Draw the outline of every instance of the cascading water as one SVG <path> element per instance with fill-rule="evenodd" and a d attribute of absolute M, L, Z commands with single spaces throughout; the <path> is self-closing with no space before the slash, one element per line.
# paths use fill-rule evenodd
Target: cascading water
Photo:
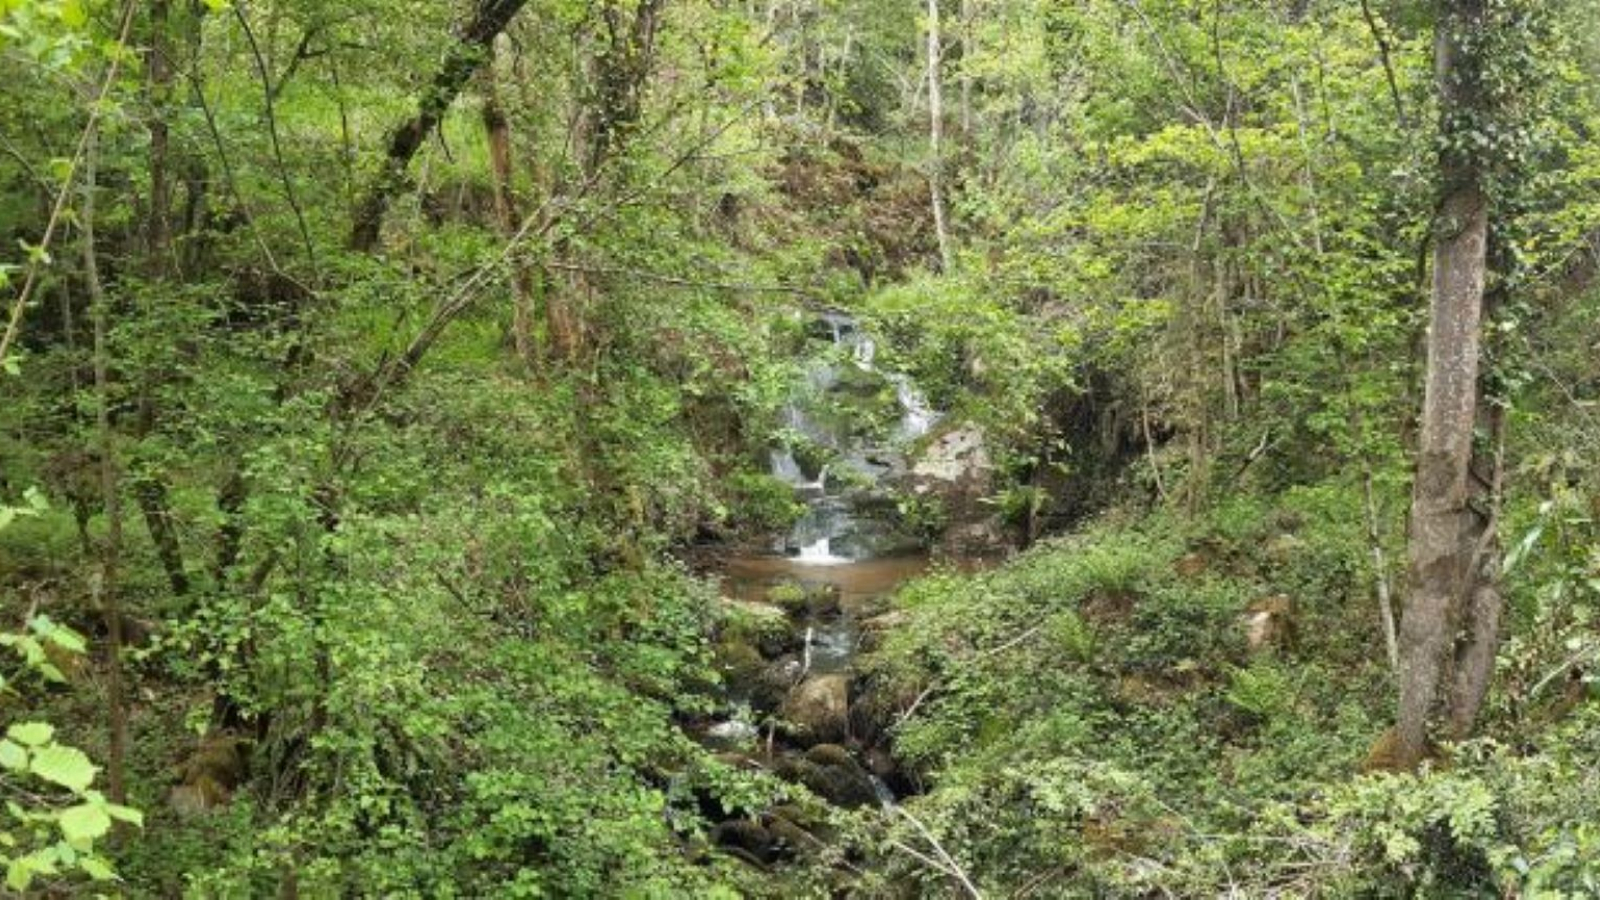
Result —
<path fill-rule="evenodd" d="M 928 566 L 925 545 L 901 523 L 898 488 L 915 443 L 935 426 L 939 417 L 909 375 L 878 370 L 878 345 L 846 314 L 831 312 L 814 319 L 809 332 L 821 346 L 806 367 L 783 414 L 787 441 L 769 452 L 770 471 L 805 503 L 805 512 L 777 542 L 778 553 L 723 560 L 723 575 L 730 608 L 768 623 L 754 644 L 739 644 L 736 635 L 718 653 L 729 673 L 725 708 L 693 726 L 700 739 L 725 752 L 740 753 L 783 778 L 801 783 L 828 801 L 847 808 L 895 803 L 895 790 L 914 790 L 882 743 L 887 729 L 853 735 L 856 658 L 869 634 L 882 634 L 871 626 L 884 595 Z M 724 832 L 747 836 L 752 832 L 747 816 Z"/>
<path fill-rule="evenodd" d="M 784 411 L 784 422 L 796 440 L 805 442 L 814 456 L 832 456 L 841 474 L 829 480 L 829 466 L 818 463 L 812 475 L 792 445 L 771 450 L 771 474 L 798 490 L 808 509 L 777 549 L 806 565 L 837 565 L 884 555 L 887 550 L 903 550 L 910 541 L 880 516 L 863 515 L 859 509 L 880 494 L 880 482 L 904 467 L 904 456 L 911 443 L 929 432 L 939 417 L 909 375 L 877 369 L 877 344 L 851 316 L 837 312 L 823 313 L 812 333 L 829 341 L 831 348 L 808 364 L 803 381 Z M 859 420 L 869 418 L 856 409 L 892 397 L 894 422 L 877 433 L 862 433 Z"/>

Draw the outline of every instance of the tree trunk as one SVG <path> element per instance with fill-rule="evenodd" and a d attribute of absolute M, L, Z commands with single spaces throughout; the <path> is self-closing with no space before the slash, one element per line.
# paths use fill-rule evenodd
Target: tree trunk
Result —
<path fill-rule="evenodd" d="M 622 15 L 622 0 L 608 0 L 601 7 L 599 20 L 603 30 L 597 49 L 587 59 L 585 68 L 592 84 L 583 86 L 587 101 L 580 117 L 578 166 L 587 190 L 600 181 L 607 166 L 621 154 L 642 113 L 644 92 L 652 69 L 660 16 L 665 0 L 637 0 L 631 17 Z M 568 361 L 578 358 L 583 348 L 588 316 L 585 309 L 593 289 L 585 272 L 577 269 L 569 270 L 562 289 L 551 289 L 543 295 L 551 357 Z M 555 247 L 557 257 L 567 257 L 570 246 L 564 240 Z"/>
<path fill-rule="evenodd" d="M 972 56 L 976 51 L 976 44 L 973 34 L 975 13 L 973 0 L 961 0 L 961 60 L 960 103 L 961 139 L 968 148 L 973 147 L 973 111 L 972 104 L 973 82 L 972 74 L 973 66 Z"/>
<path fill-rule="evenodd" d="M 94 342 L 94 373 L 101 498 L 107 523 L 107 535 L 101 561 L 101 575 L 98 591 L 101 610 L 108 634 L 107 704 L 108 708 L 108 795 L 113 802 L 126 803 L 124 768 L 127 724 L 121 656 L 123 639 L 118 579 L 123 541 L 123 525 L 115 450 L 111 425 L 107 335 L 108 305 L 98 267 L 94 227 L 98 142 L 97 126 L 91 123 L 85 144 L 84 161 L 84 196 L 78 216 L 82 236 L 84 275 L 91 299 Z"/>
<path fill-rule="evenodd" d="M 489 150 L 497 217 L 502 233 L 507 240 L 513 239 L 520 229 L 521 217 L 513 186 L 513 167 L 511 141 L 508 121 L 499 102 L 493 43 L 483 71 L 483 117 Z M 521 253 L 513 253 L 511 258 L 513 299 L 512 334 L 515 350 L 522 363 L 532 368 L 536 357 L 533 329 L 534 314 L 534 295 L 533 276 Z"/>
<path fill-rule="evenodd" d="M 941 56 L 941 36 L 938 0 L 927 0 L 927 77 L 929 96 L 930 190 L 935 228 L 942 271 L 951 271 L 952 259 L 943 192 L 942 152 L 943 130 L 943 110 L 940 68 Z"/>
<path fill-rule="evenodd" d="M 168 159 L 169 131 L 167 118 L 173 78 L 168 37 L 170 0 L 152 0 L 149 10 L 150 33 L 146 61 L 148 100 L 150 105 L 149 134 L 149 167 L 150 191 L 147 239 L 150 269 L 156 276 L 164 276 L 170 268 L 171 194 Z"/>
<path fill-rule="evenodd" d="M 1399 701 L 1396 728 L 1397 765 L 1413 768 L 1424 757 L 1452 639 L 1463 614 L 1477 604 L 1473 566 L 1479 565 L 1469 487 L 1479 383 L 1480 333 L 1487 263 L 1488 204 L 1480 162 L 1463 149 L 1469 120 L 1482 113 L 1487 102 L 1480 85 L 1481 60 L 1475 57 L 1473 34 L 1484 27 L 1484 0 L 1445 0 L 1436 29 L 1436 69 L 1446 147 L 1440 158 L 1443 191 L 1435 250 L 1423 411 L 1411 512 L 1408 553 L 1408 600 L 1401 624 Z"/>
<path fill-rule="evenodd" d="M 350 241 L 352 249 L 368 252 L 376 248 L 389 202 L 405 185 L 407 168 L 428 134 L 434 130 L 467 82 L 480 68 L 492 43 L 525 4 L 527 0 L 480 0 L 473 17 L 449 50 L 442 65 L 419 100 L 416 114 L 391 132 L 386 158 L 380 172 L 356 209 Z"/>

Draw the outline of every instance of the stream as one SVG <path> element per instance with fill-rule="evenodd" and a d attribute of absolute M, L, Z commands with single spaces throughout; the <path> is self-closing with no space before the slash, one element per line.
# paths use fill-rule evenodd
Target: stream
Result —
<path fill-rule="evenodd" d="M 759 767 L 807 787 L 834 806 L 892 805 L 897 794 L 914 788 L 895 766 L 882 723 L 863 708 L 864 685 L 856 670 L 857 657 L 888 627 L 886 596 L 929 566 L 927 547 L 903 525 L 899 504 L 910 452 L 940 419 L 910 376 L 878 369 L 875 341 L 847 314 L 827 311 L 809 323 L 812 354 L 783 412 L 784 440 L 770 450 L 770 473 L 790 486 L 806 508 L 787 533 L 775 536 L 767 552 L 722 559 L 717 567 L 730 617 L 717 646 L 728 701 L 723 713 L 691 726 L 690 732 L 732 764 Z M 808 826 L 773 811 L 757 818 L 729 819 L 716 825 L 711 838 L 725 850 L 763 865 L 796 853 L 805 840 L 794 831 Z"/>

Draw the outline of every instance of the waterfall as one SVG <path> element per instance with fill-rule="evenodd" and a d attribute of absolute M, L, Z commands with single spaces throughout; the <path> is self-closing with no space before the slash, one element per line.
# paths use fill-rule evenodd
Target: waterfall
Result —
<path fill-rule="evenodd" d="M 878 345 L 851 316 L 828 311 L 815 320 L 810 332 L 815 338 L 831 342 L 835 352 L 818 356 L 804 369 L 804 378 L 783 411 L 783 423 L 791 433 L 836 459 L 846 473 L 830 491 L 828 466 L 823 466 L 814 480 L 808 478 L 791 445 L 770 450 L 770 474 L 792 487 L 805 501 L 807 510 L 777 548 L 805 565 L 834 565 L 864 560 L 906 543 L 893 544 L 894 523 L 880 514 L 862 513 L 859 506 L 864 497 L 880 491 L 880 482 L 902 468 L 908 445 L 929 433 L 940 417 L 908 374 L 877 369 Z M 840 424 L 838 398 L 859 396 L 863 385 L 870 387 L 875 380 L 893 391 L 900 412 L 897 420 L 877 438 L 862 438 L 851 423 Z M 844 382 L 854 394 L 833 394 Z M 852 375 L 847 365 L 866 375 Z"/>
<path fill-rule="evenodd" d="M 897 398 L 903 412 L 902 418 L 898 426 L 897 436 L 904 441 L 911 441 L 926 435 L 937 421 L 938 413 L 931 407 L 926 398 L 909 377 L 903 374 L 896 373 L 887 376 L 896 389 Z"/>

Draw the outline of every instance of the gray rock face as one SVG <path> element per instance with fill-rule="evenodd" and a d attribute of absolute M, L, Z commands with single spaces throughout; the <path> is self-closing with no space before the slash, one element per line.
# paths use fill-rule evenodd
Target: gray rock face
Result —
<path fill-rule="evenodd" d="M 980 555 L 1000 548 L 1005 542 L 1005 528 L 988 501 L 995 489 L 995 466 L 983 433 L 976 425 L 966 424 L 942 433 L 926 445 L 913 460 L 907 480 L 910 492 L 916 497 L 937 502 L 946 519 L 946 530 L 941 541 L 944 551 L 956 555 Z"/>
<path fill-rule="evenodd" d="M 983 433 L 974 425 L 969 424 L 946 432 L 928 444 L 912 466 L 913 491 L 920 494 L 981 481 L 986 488 L 992 481 L 993 465 Z"/>

